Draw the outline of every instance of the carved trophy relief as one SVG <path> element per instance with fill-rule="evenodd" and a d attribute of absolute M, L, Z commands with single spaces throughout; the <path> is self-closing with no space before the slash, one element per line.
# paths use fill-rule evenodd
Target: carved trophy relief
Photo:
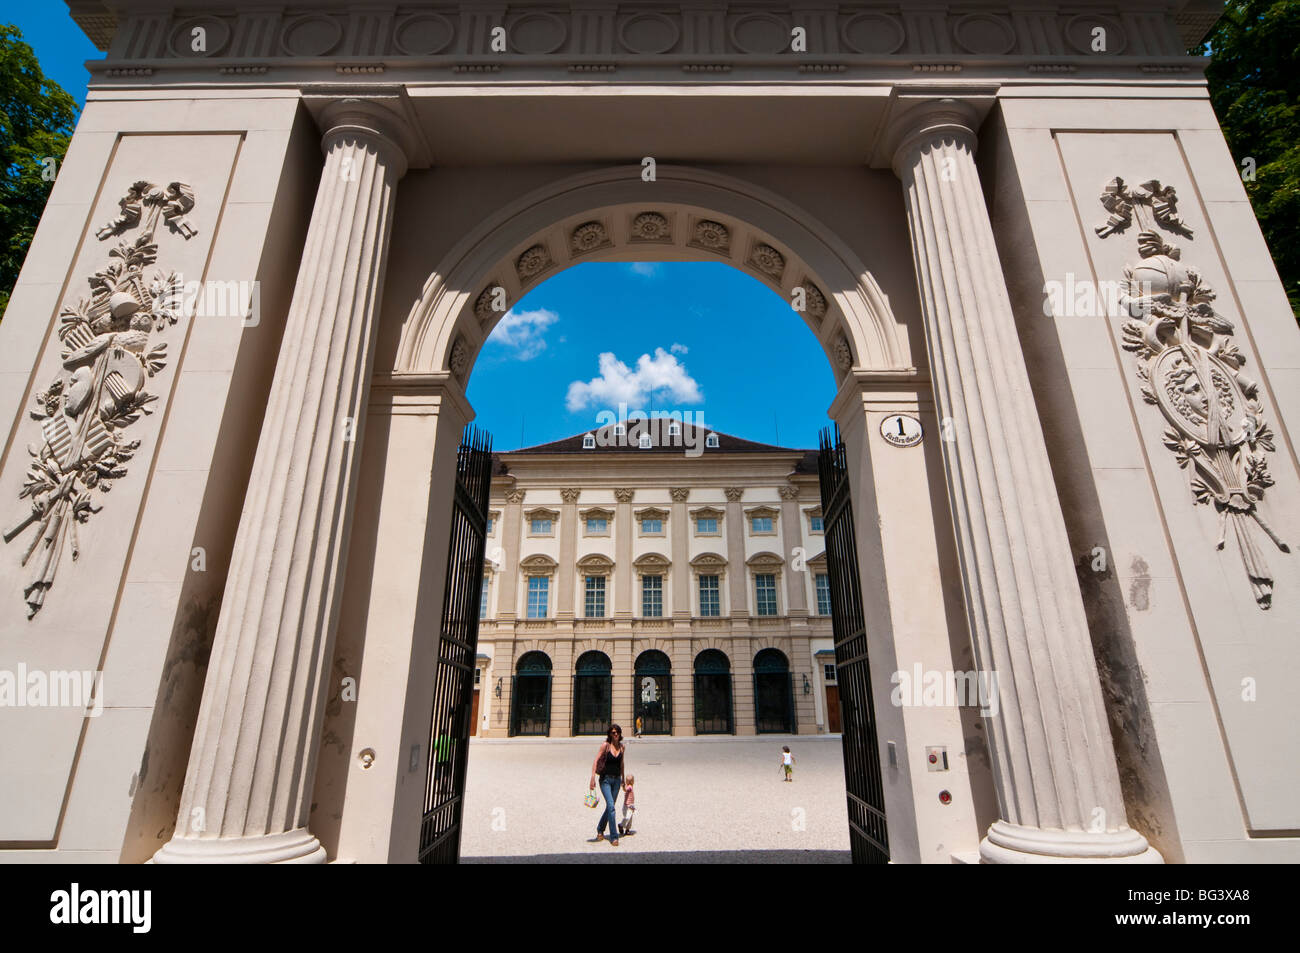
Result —
<path fill-rule="evenodd" d="M 41 443 L 27 446 L 32 461 L 18 498 L 30 501 L 29 511 L 3 533 L 8 544 L 33 525 L 37 527 L 20 561 L 32 571 L 24 591 L 29 620 L 39 611 L 54 580 L 65 550 L 74 561 L 81 555 L 77 528 L 102 508 L 94 500 L 127 474 L 127 466 L 141 442 L 124 438 L 125 431 L 143 415 L 150 415 L 155 397 L 144 389 L 145 382 L 166 367 L 166 343 L 154 340 L 182 317 L 184 284 L 176 273 L 145 273 L 158 259 L 154 235 L 160 220 L 187 240 L 197 233 L 186 217 L 195 204 L 192 189 L 178 181 L 162 187 L 142 180 L 133 184 L 120 202 L 121 214 L 96 233 L 100 240 L 128 233 L 143 223 L 143 231 L 133 240 L 120 241 L 109 253 L 111 262 L 88 278 L 91 296 L 60 312 L 61 372 L 35 399 L 37 407 L 30 415 L 41 424 Z"/>
<path fill-rule="evenodd" d="M 1236 326 L 1213 308 L 1215 293 L 1194 266 L 1182 263 L 1180 248 L 1164 241 L 1159 229 L 1191 238 L 1192 232 L 1178 215 L 1176 190 L 1153 180 L 1134 187 L 1117 177 L 1108 184 L 1100 200 L 1111 216 L 1094 230 L 1102 239 L 1123 232 L 1136 221 L 1139 261 L 1125 266 L 1119 301 L 1128 314 L 1122 329 L 1122 347 L 1138 356 L 1137 372 L 1144 401 L 1158 407 L 1165 418 L 1164 443 L 1188 474 L 1195 504 L 1213 505 L 1218 514 L 1217 548 L 1223 549 L 1231 525 L 1257 605 L 1266 610 L 1271 605 L 1273 578 L 1259 545 L 1257 530 L 1263 532 L 1283 553 L 1291 550 L 1268 523 L 1260 509 L 1266 489 L 1274 483 L 1268 468 L 1268 454 L 1275 450 L 1272 433 L 1265 419 L 1257 384 L 1240 371 L 1247 361 L 1231 340 Z"/>

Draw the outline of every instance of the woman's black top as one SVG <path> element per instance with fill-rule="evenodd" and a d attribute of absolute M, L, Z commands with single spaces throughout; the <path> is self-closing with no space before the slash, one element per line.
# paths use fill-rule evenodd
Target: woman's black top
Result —
<path fill-rule="evenodd" d="M 621 777 L 623 770 L 623 754 L 626 749 L 621 749 L 616 756 L 613 752 L 612 747 L 606 749 L 605 762 L 600 773 L 600 777 Z"/>

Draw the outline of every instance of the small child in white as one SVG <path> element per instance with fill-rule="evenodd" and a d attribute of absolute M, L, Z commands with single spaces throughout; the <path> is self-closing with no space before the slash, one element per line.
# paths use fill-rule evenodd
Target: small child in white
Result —
<path fill-rule="evenodd" d="M 632 834 L 632 821 L 636 812 L 634 787 L 635 775 L 629 774 L 625 777 L 624 792 L 623 817 L 619 827 L 620 834 Z"/>
<path fill-rule="evenodd" d="M 795 760 L 791 754 L 789 746 L 783 746 L 782 761 L 782 766 L 785 776 L 782 780 L 792 782 L 792 771 Z"/>

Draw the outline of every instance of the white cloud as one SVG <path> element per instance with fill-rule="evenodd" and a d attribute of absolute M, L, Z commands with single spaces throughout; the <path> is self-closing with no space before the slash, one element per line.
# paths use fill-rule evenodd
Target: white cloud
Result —
<path fill-rule="evenodd" d="M 657 276 L 661 270 L 661 264 L 652 262 L 633 262 L 628 264 L 628 270 L 635 275 L 648 278 Z"/>
<path fill-rule="evenodd" d="M 609 351 L 599 355 L 600 376 L 585 382 L 574 380 L 569 386 L 566 403 L 569 412 L 576 412 L 588 406 L 611 408 L 625 402 L 630 409 L 642 409 L 652 394 L 682 404 L 697 404 L 703 401 L 699 386 L 676 357 L 660 347 L 655 349 L 654 356 L 645 353 L 639 357 L 634 371 Z"/>
<path fill-rule="evenodd" d="M 510 356 L 522 361 L 530 360 L 546 349 L 545 331 L 560 318 L 557 313 L 544 309 L 516 312 L 512 308 L 497 324 L 488 338 L 488 343 L 494 343 L 515 352 Z"/>
<path fill-rule="evenodd" d="M 687 346 L 679 343 L 673 343 L 669 349 L 672 354 L 686 354 L 689 350 Z"/>

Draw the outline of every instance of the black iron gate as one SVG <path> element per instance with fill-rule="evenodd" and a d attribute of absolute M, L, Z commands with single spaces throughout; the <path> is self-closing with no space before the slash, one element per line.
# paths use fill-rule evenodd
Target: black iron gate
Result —
<path fill-rule="evenodd" d="M 700 652 L 695 661 L 694 683 L 696 734 L 734 734 L 734 699 L 733 682 L 729 661 L 723 653 L 715 649 L 708 649 Z"/>
<path fill-rule="evenodd" d="M 577 661 L 575 668 L 573 696 L 574 697 L 572 735 L 606 735 L 612 722 L 612 664 L 608 656 L 598 651 L 590 651 L 583 654 Z"/>
<path fill-rule="evenodd" d="M 756 729 L 757 733 L 796 733 L 792 677 L 786 657 L 777 649 L 764 649 L 755 656 L 753 673 Z"/>
<path fill-rule="evenodd" d="M 671 662 L 666 654 L 657 650 L 647 650 L 638 657 L 635 664 L 633 692 L 634 706 L 634 724 L 636 733 L 640 735 L 666 735 L 672 733 L 671 712 Z"/>
<path fill-rule="evenodd" d="M 430 732 L 430 748 L 418 856 L 419 863 L 458 863 L 473 692 L 473 684 L 484 560 L 486 519 L 491 477 L 490 437 L 471 428 L 464 434 L 458 453 L 452 521 Z"/>
<path fill-rule="evenodd" d="M 845 446 L 837 428 L 821 432 L 819 471 L 836 659 L 836 671 L 842 715 L 841 722 L 852 858 L 855 863 L 888 863 L 889 855 L 880 760 L 868 662 L 868 651 Z"/>

